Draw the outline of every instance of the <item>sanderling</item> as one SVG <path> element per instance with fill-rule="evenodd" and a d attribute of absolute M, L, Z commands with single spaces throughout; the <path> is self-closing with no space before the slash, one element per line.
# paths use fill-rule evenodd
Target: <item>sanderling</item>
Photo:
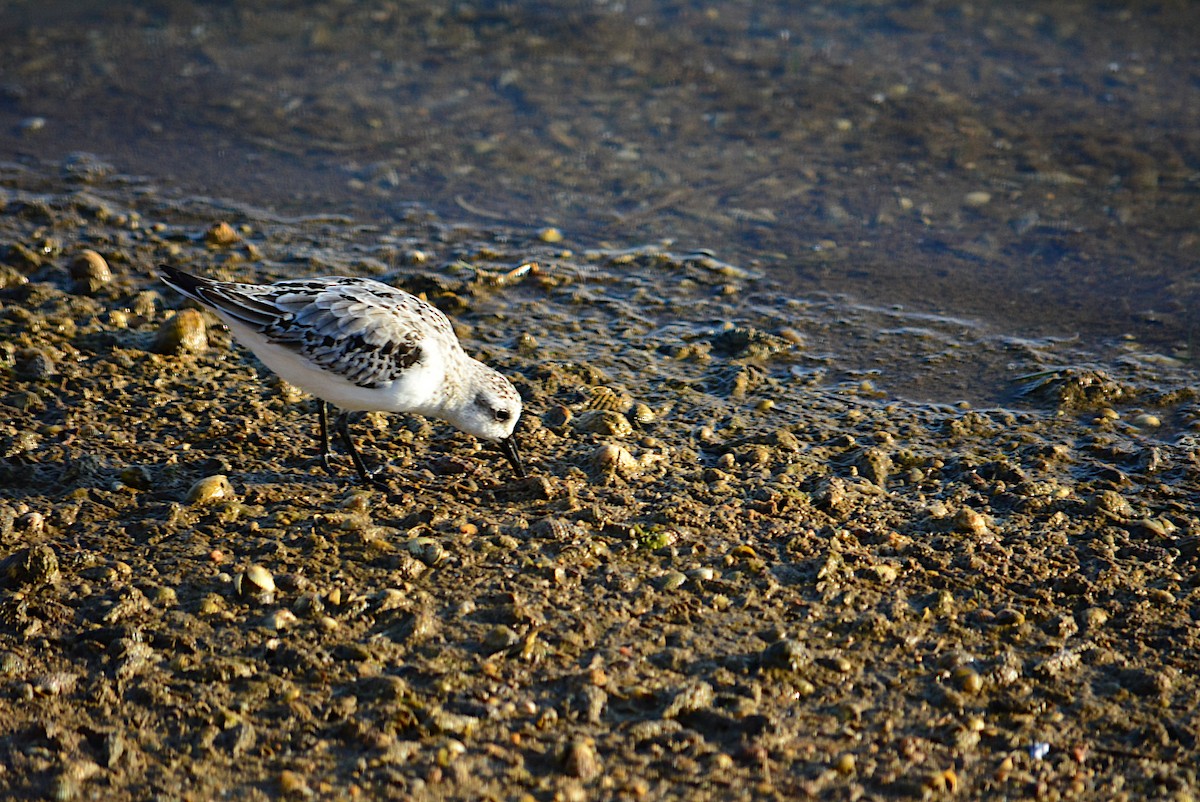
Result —
<path fill-rule="evenodd" d="M 329 469 L 329 447 L 326 401 L 340 408 L 337 430 L 363 482 L 373 481 L 350 437 L 347 418 L 350 411 L 409 412 L 443 420 L 467 433 L 496 443 L 521 478 L 526 475 L 513 434 L 522 410 L 521 398 L 507 377 L 465 354 L 447 317 L 431 304 L 401 290 L 367 278 L 339 277 L 287 280 L 268 285 L 222 282 L 195 276 L 161 264 L 159 278 L 179 292 L 211 308 L 264 364 L 286 381 L 318 397 L 322 463 Z"/>

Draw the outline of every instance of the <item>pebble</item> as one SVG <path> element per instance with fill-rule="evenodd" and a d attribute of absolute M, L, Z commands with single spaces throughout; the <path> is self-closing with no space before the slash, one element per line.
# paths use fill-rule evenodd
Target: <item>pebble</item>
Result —
<path fill-rule="evenodd" d="M 105 284 L 111 282 L 112 274 L 106 261 L 102 255 L 92 249 L 84 249 L 74 256 L 69 265 L 69 272 L 74 282 L 73 291 L 78 294 L 90 295 L 95 293 Z"/>
<path fill-rule="evenodd" d="M 212 246 L 221 247 L 226 247 L 234 244 L 238 242 L 239 238 L 237 233 L 229 223 L 222 221 L 211 226 L 206 232 L 204 236 L 205 242 Z"/>
<path fill-rule="evenodd" d="M 280 792 L 286 796 L 295 796 L 310 797 L 314 796 L 314 791 L 311 789 L 306 780 L 301 774 L 291 770 L 283 770 L 280 774 L 278 780 L 278 785 Z"/>
<path fill-rule="evenodd" d="M 55 361 L 48 353 L 39 349 L 28 348 L 22 350 L 16 354 L 14 368 L 18 376 L 30 380 L 39 381 L 57 375 L 58 371 Z"/>
<path fill-rule="evenodd" d="M 498 625 L 490 630 L 485 637 L 483 643 L 486 649 L 493 653 L 502 651 L 516 645 L 520 641 L 520 637 L 516 632 L 506 625 Z"/>
<path fill-rule="evenodd" d="M 893 461 L 889 455 L 880 449 L 876 448 L 867 448 L 861 454 L 856 462 L 858 474 L 882 488 L 886 486 L 887 480 L 894 467 Z"/>
<path fill-rule="evenodd" d="M 989 204 L 992 199 L 991 193 L 984 191 L 972 191 L 964 195 L 963 202 L 965 206 L 973 208 L 979 208 Z"/>
<path fill-rule="evenodd" d="M 564 771 L 569 775 L 588 782 L 596 778 L 603 770 L 593 740 L 587 737 L 575 738 L 567 747 L 562 758 Z"/>
<path fill-rule="evenodd" d="M 1103 608 L 1095 607 L 1089 607 L 1081 613 L 1081 623 L 1085 631 L 1091 633 L 1101 628 L 1107 624 L 1109 619 L 1109 614 Z"/>
<path fill-rule="evenodd" d="M 988 524 L 986 516 L 969 507 L 962 507 L 955 515 L 953 523 L 957 531 L 978 536 L 988 533 Z"/>
<path fill-rule="evenodd" d="M 151 349 L 158 354 L 200 353 L 208 348 L 206 325 L 203 316 L 197 309 L 183 309 L 166 320 L 156 331 Z"/>
<path fill-rule="evenodd" d="M 1011 626 L 1015 627 L 1020 626 L 1025 623 L 1026 617 L 1021 611 L 1011 608 L 1004 608 L 997 613 L 995 619 L 995 623 L 1000 626 Z"/>
<path fill-rule="evenodd" d="M 956 685 L 963 693 L 975 694 L 979 693 L 983 687 L 983 678 L 978 672 L 971 668 L 966 666 L 962 666 L 955 670 L 953 677 Z"/>
<path fill-rule="evenodd" d="M 538 233 L 538 237 L 541 241 L 552 244 L 561 242 L 564 238 L 562 233 L 557 227 L 547 227 L 542 229 Z"/>
<path fill-rule="evenodd" d="M 822 659 L 821 663 L 825 668 L 838 673 L 849 673 L 853 667 L 852 663 L 845 657 L 841 655 L 832 655 Z"/>
<path fill-rule="evenodd" d="M 1162 606 L 1167 606 L 1175 604 L 1177 600 L 1176 596 L 1166 589 L 1160 588 L 1151 588 L 1147 593 L 1147 598 L 1155 604 Z"/>
<path fill-rule="evenodd" d="M 18 124 L 19 131 L 24 135 L 26 135 L 38 132 L 45 128 L 47 121 L 46 117 L 36 116 L 22 118 Z"/>
<path fill-rule="evenodd" d="M 813 658 L 809 649 L 798 640 L 790 638 L 783 638 L 766 647 L 761 654 L 760 660 L 764 666 L 779 668 L 791 671 L 797 671 L 811 663 Z"/>
<path fill-rule="evenodd" d="M 54 551 L 49 545 L 39 544 L 17 551 L 0 562 L 0 584 L 14 589 L 57 582 L 61 575 L 58 559 Z"/>
<path fill-rule="evenodd" d="M 480 719 L 470 715 L 454 713 L 438 707 L 430 710 L 427 722 L 430 728 L 439 733 L 468 738 L 474 734 L 480 725 Z"/>

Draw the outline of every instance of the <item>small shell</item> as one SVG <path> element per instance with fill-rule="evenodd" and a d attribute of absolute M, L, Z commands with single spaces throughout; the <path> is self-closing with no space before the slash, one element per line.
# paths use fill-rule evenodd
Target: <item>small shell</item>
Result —
<path fill-rule="evenodd" d="M 426 563 L 411 554 L 403 553 L 397 553 L 393 559 L 393 563 L 391 571 L 393 576 L 401 579 L 410 580 L 416 580 L 426 571 L 427 567 Z"/>
<path fill-rule="evenodd" d="M 261 604 L 268 604 L 273 601 L 276 588 L 276 584 L 270 571 L 261 565 L 252 564 L 245 571 L 238 574 L 234 579 L 236 593 L 242 598 L 253 600 Z"/>
<path fill-rule="evenodd" d="M 14 521 L 14 528 L 25 533 L 28 536 L 37 536 L 42 534 L 45 529 L 45 518 L 43 514 L 37 511 L 31 511 L 23 514 Z"/>
<path fill-rule="evenodd" d="M 652 424 L 657 420 L 657 414 L 646 404 L 638 401 L 634 406 L 630 415 L 631 419 L 636 423 L 644 426 Z"/>
<path fill-rule="evenodd" d="M 609 410 L 623 413 L 632 408 L 634 403 L 632 398 L 626 394 L 617 391 L 605 386 L 596 386 L 591 389 L 590 396 L 585 404 L 585 409 L 598 410 Z"/>
<path fill-rule="evenodd" d="M 186 503 L 190 505 L 200 505 L 212 503 L 224 499 L 232 499 L 235 495 L 231 484 L 227 476 L 220 474 L 200 479 L 190 488 L 186 497 Z"/>
<path fill-rule="evenodd" d="M 548 516 L 533 523 L 530 529 L 531 534 L 553 540 L 566 541 L 578 534 L 578 528 L 575 523 L 565 518 L 554 516 Z"/>
<path fill-rule="evenodd" d="M 671 591 L 679 588 L 687 582 L 687 575 L 677 570 L 672 570 L 663 575 L 661 587 L 663 591 Z"/>
<path fill-rule="evenodd" d="M 427 537 L 418 537 L 410 540 L 405 544 L 405 548 L 415 557 L 429 567 L 435 567 L 446 559 L 447 554 L 443 546 L 435 539 Z"/>
<path fill-rule="evenodd" d="M 273 612 L 265 619 L 264 624 L 270 629 L 277 632 L 281 632 L 298 622 L 298 617 L 288 609 L 280 609 Z"/>
<path fill-rule="evenodd" d="M 244 573 L 245 579 L 248 582 L 256 589 L 263 592 L 274 592 L 276 589 L 276 584 L 270 571 L 261 565 L 255 564 L 251 564 Z"/>
<path fill-rule="evenodd" d="M 596 448 L 591 455 L 591 461 L 594 468 L 602 474 L 615 474 L 623 476 L 628 476 L 638 472 L 640 465 L 637 459 L 626 449 L 620 446 L 612 444 L 605 444 Z"/>
<path fill-rule="evenodd" d="M 590 410 L 583 413 L 573 420 L 576 429 L 582 432 L 617 437 L 623 437 L 631 435 L 633 431 L 632 425 L 626 417 L 618 412 L 610 410 Z"/>

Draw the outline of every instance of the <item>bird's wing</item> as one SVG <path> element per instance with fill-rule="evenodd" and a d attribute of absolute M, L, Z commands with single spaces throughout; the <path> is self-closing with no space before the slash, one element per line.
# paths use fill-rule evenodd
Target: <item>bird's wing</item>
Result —
<path fill-rule="evenodd" d="M 293 350 L 318 366 L 363 387 L 374 388 L 398 379 L 408 369 L 426 359 L 431 349 L 451 349 L 457 342 L 448 319 L 437 308 L 403 291 L 369 279 L 343 278 L 296 279 L 265 285 L 219 282 L 181 274 L 191 281 L 182 282 L 177 274 L 167 282 L 186 294 L 214 308 L 229 319 L 247 325 L 275 343 Z"/>
<path fill-rule="evenodd" d="M 362 387 L 373 388 L 399 379 L 409 368 L 426 360 L 432 349 L 449 348 L 456 342 L 449 322 L 439 310 L 414 296 L 378 282 L 358 279 L 336 279 L 321 281 L 286 281 L 267 287 L 269 296 L 250 299 L 259 302 L 266 300 L 276 311 L 275 317 L 259 329 L 272 341 L 293 349 L 314 363 Z"/>

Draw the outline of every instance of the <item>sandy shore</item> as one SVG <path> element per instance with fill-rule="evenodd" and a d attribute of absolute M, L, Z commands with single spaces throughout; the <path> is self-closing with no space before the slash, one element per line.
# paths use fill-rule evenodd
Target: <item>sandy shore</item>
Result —
<path fill-rule="evenodd" d="M 640 798 L 1192 798 L 1197 791 L 1200 468 L 1190 438 L 1200 412 L 1185 367 L 1149 353 L 1085 360 L 1067 344 L 984 341 L 958 345 L 934 323 L 881 336 L 876 312 L 826 299 L 778 298 L 752 272 L 699 253 L 593 251 L 444 224 L 435 217 L 370 230 L 344 221 L 286 221 L 167 201 L 145 186 L 10 169 L 0 227 L 0 795 L 9 798 L 203 799 L 217 797 L 531 799 Z M 372 275 L 424 294 L 456 319 L 466 348 L 511 376 L 528 403 L 520 437 L 533 477 L 516 481 L 500 456 L 439 424 L 370 414 L 355 426 L 368 462 L 387 465 L 388 492 L 359 490 L 344 456 L 340 480 L 319 467 L 312 402 L 276 381 L 206 313 L 196 315 L 149 274 L 164 259 L 199 273 L 256 280 L 328 273 Z M 870 363 L 937 371 L 939 358 L 970 362 L 970 348 L 1008 354 L 1016 392 L 1010 409 L 913 403 L 893 398 Z"/>

